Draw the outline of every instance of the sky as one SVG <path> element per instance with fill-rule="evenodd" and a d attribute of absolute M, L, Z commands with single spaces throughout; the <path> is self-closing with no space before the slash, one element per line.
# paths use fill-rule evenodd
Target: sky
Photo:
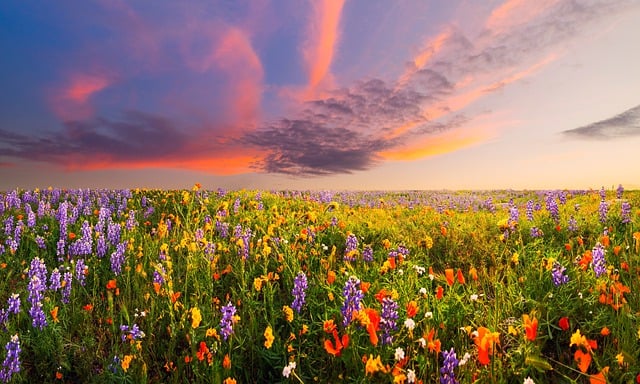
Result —
<path fill-rule="evenodd" d="M 206 188 L 353 190 L 460 189 L 535 189 L 640 188 L 640 0 L 308 0 L 237 0 L 176 1 L 72 0 L 57 2 L 5 0 L 0 7 L 0 190 L 43 188 L 143 188 L 182 189 L 199 182 Z"/>

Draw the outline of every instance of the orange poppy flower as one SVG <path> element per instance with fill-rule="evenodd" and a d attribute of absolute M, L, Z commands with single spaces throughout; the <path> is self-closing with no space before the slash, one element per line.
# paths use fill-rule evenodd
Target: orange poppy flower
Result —
<path fill-rule="evenodd" d="M 407 309 L 406 307 L 407 313 L 407 317 L 410 318 L 414 317 L 417 314 L 418 310 L 418 306 L 416 301 L 412 300 L 407 305 Z"/>
<path fill-rule="evenodd" d="M 333 335 L 335 342 L 335 346 L 329 339 L 325 340 L 324 345 L 325 350 L 330 354 L 337 357 L 341 355 L 342 350 L 348 346 L 349 340 L 349 336 L 346 334 L 339 338 L 337 330 L 333 330 Z"/>
<path fill-rule="evenodd" d="M 54 323 L 58 323 L 59 321 L 58 317 L 58 313 L 59 307 L 57 306 L 55 306 L 50 312 L 52 319 Z"/>
<path fill-rule="evenodd" d="M 115 279 L 110 279 L 112 280 L 109 280 L 106 286 L 107 289 L 115 289 L 117 287 L 117 283 Z"/>
<path fill-rule="evenodd" d="M 442 286 L 438 286 L 436 289 L 436 298 L 438 299 L 442 299 L 444 291 L 444 290 Z"/>
<path fill-rule="evenodd" d="M 376 346 L 378 342 L 377 330 L 379 330 L 379 325 L 381 318 L 378 312 L 371 308 L 366 308 L 365 311 L 369 320 L 366 328 L 369 335 L 371 344 Z"/>
<path fill-rule="evenodd" d="M 229 369 L 231 368 L 231 360 L 228 354 L 225 354 L 222 365 L 223 365 L 223 368 L 228 370 Z"/>
<path fill-rule="evenodd" d="M 174 303 L 178 300 L 181 295 L 181 292 L 175 292 L 171 297 L 171 302 Z"/>
<path fill-rule="evenodd" d="M 558 324 L 560 328 L 564 331 L 567 331 L 570 327 L 569 318 L 567 317 L 562 317 L 561 319 L 560 317 Z"/>
<path fill-rule="evenodd" d="M 584 353 L 582 349 L 577 349 L 574 354 L 574 359 L 578 365 L 578 369 L 579 368 L 581 372 L 585 373 L 587 370 L 592 360 L 591 354 L 589 352 L 585 352 Z"/>
<path fill-rule="evenodd" d="M 360 286 L 360 290 L 364 293 L 366 294 L 368 291 L 371 285 L 371 283 L 369 282 L 361 282 Z"/>
<path fill-rule="evenodd" d="M 537 335 L 538 319 L 534 317 L 532 321 L 529 315 L 524 313 L 523 318 L 523 323 L 525 330 L 526 335 L 526 339 L 530 341 L 535 341 Z"/>
<path fill-rule="evenodd" d="M 499 344 L 499 334 L 496 332 L 490 332 L 490 330 L 485 327 L 479 327 L 477 330 L 477 334 L 475 337 L 474 341 L 478 348 L 478 359 L 481 365 L 488 365 L 490 362 L 490 355 L 493 354 L 494 346 L 495 344 Z"/>
<path fill-rule="evenodd" d="M 330 285 L 334 283 L 336 279 L 336 273 L 333 271 L 328 271 L 327 276 L 327 283 Z"/>
<path fill-rule="evenodd" d="M 450 286 L 452 286 L 454 282 L 454 273 L 453 269 L 449 268 L 447 269 L 445 269 L 445 275 L 447 283 Z"/>
<path fill-rule="evenodd" d="M 461 270 L 462 269 L 458 269 L 457 272 L 457 279 L 460 284 L 464 285 L 465 283 L 465 279 Z"/>
<path fill-rule="evenodd" d="M 336 328 L 335 324 L 333 319 L 329 320 L 325 320 L 323 323 L 323 328 L 326 333 L 332 333 Z"/>
<path fill-rule="evenodd" d="M 89 303 L 84 306 L 83 307 L 84 310 L 89 312 L 92 311 L 93 307 L 93 305 Z"/>
<path fill-rule="evenodd" d="M 471 267 L 469 271 L 469 276 L 473 279 L 471 280 L 477 281 L 478 279 L 477 269 L 475 267 Z"/>
<path fill-rule="evenodd" d="M 428 334 L 427 337 L 427 347 L 430 352 L 434 352 L 438 355 L 441 351 L 441 342 L 438 338 L 434 340 L 435 332 L 435 328 L 432 328 Z"/>

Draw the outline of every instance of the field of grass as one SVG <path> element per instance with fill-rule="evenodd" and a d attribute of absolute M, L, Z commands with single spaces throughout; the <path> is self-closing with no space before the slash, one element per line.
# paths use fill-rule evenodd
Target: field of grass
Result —
<path fill-rule="evenodd" d="M 0 194 L 0 345 L 4 345 L 0 382 L 263 383 L 290 382 L 463 383 L 571 383 L 640 382 L 640 191 L 608 190 L 568 191 L 405 192 L 385 193 L 204 190 L 198 185 L 186 190 L 16 190 Z"/>

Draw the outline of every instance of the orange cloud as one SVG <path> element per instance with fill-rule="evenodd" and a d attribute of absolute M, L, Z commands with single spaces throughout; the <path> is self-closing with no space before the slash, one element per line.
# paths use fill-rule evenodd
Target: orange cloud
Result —
<path fill-rule="evenodd" d="M 110 85 L 111 81 L 108 77 L 100 75 L 75 74 L 62 89 L 54 91 L 53 96 L 51 101 L 52 107 L 57 116 L 64 120 L 75 120 L 88 118 L 93 115 L 93 108 L 89 102 L 91 97 L 95 94 L 101 91 Z"/>
<path fill-rule="evenodd" d="M 264 70 L 260 59 L 254 50 L 247 35 L 240 28 L 229 28 L 221 39 L 214 52 L 214 58 L 217 66 L 229 75 L 231 82 L 231 109 L 236 121 L 236 125 L 246 126 L 258 122 L 263 85 Z"/>
<path fill-rule="evenodd" d="M 523 25 L 529 22 L 557 3 L 559 0 L 542 0 L 538 1 L 520 0 L 508 0 L 498 7 L 494 9 L 485 24 L 486 28 L 496 33 L 503 33 L 512 28 L 518 25 Z"/>
<path fill-rule="evenodd" d="M 482 125 L 469 128 L 451 130 L 438 135 L 426 137 L 419 141 L 407 147 L 379 153 L 380 156 L 388 160 L 395 160 L 410 161 L 453 152 L 465 148 L 480 144 L 494 138 L 496 134 L 491 125 Z"/>
<path fill-rule="evenodd" d="M 345 0 L 322 0 L 314 3 L 312 19 L 313 19 L 308 32 L 310 37 L 303 48 L 303 56 L 307 65 L 309 79 L 308 90 L 310 96 L 321 84 L 327 78 L 334 55 L 338 39 L 340 18 Z"/>

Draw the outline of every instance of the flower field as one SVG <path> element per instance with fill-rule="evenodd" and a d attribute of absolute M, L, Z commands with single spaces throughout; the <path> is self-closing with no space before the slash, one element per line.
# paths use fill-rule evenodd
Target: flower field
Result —
<path fill-rule="evenodd" d="M 18 190 L 0 193 L 0 308 L 1 382 L 301 383 L 370 382 L 383 383 L 606 383 L 640 383 L 640 192 L 622 189 L 573 191 L 399 192 L 323 192 L 206 190 L 197 185 L 187 190 Z"/>

